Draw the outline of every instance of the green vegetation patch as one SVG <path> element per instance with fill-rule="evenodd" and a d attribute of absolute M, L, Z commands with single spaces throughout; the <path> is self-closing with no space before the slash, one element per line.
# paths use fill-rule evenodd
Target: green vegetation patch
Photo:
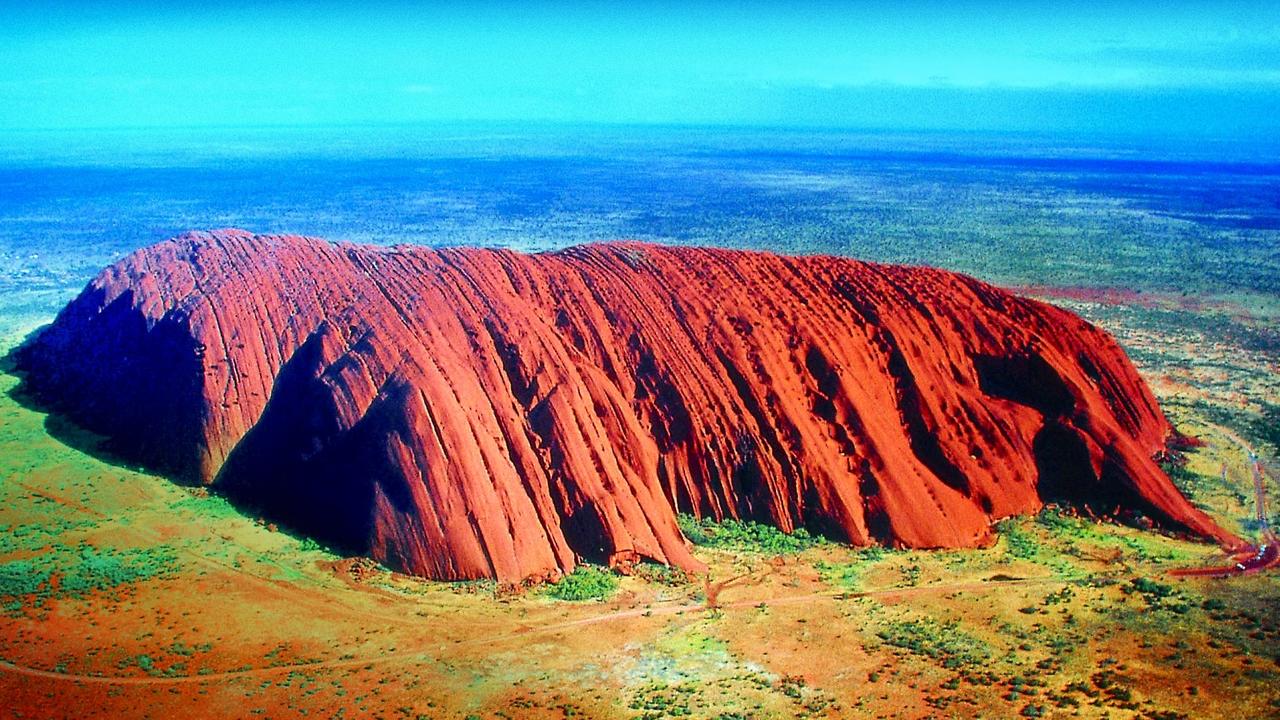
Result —
<path fill-rule="evenodd" d="M 652 583 L 672 587 L 679 587 L 689 584 L 692 580 L 691 575 L 678 567 L 650 562 L 640 562 L 631 570 L 631 574 Z"/>
<path fill-rule="evenodd" d="M 610 570 L 593 565 L 580 565 L 572 572 L 549 586 L 548 593 L 553 597 L 561 600 L 572 601 L 603 600 L 613 594 L 618 586 L 618 580 Z"/>
<path fill-rule="evenodd" d="M 96 523 L 86 520 L 73 520 L 55 517 L 38 523 L 29 523 L 13 525 L 0 525 L 0 555 L 5 555 L 42 550 L 58 543 L 59 539 L 71 533 L 94 527 Z"/>
<path fill-rule="evenodd" d="M 1280 454 L 1280 405 L 1264 403 L 1261 416 L 1252 423 L 1253 434 L 1262 443 L 1269 446 L 1273 452 Z"/>
<path fill-rule="evenodd" d="M 49 570 L 37 567 L 34 562 L 27 560 L 18 560 L 0 564 L 0 598 L 7 600 L 37 593 L 48 581 L 51 574 Z"/>
<path fill-rule="evenodd" d="M 1158 562 L 1187 562 L 1193 559 L 1192 555 L 1160 533 L 1147 530 L 1138 531 L 1103 520 L 1090 519 L 1072 514 L 1066 509 L 1053 505 L 1048 505 L 1035 517 L 1035 526 L 1047 532 L 1051 547 L 1060 547 L 1066 555 L 1082 558 L 1088 557 L 1090 552 L 1104 549 L 1118 551 L 1131 562 L 1153 563 Z M 1061 569 L 1069 570 L 1064 563 Z M 1029 543 L 1036 543 L 1033 536 Z M 1015 535 L 1020 531 L 1014 528 Z"/>
<path fill-rule="evenodd" d="M 82 598 L 95 593 L 112 591 L 145 580 L 171 576 L 176 570 L 176 559 L 171 548 L 166 546 L 121 550 L 82 545 L 76 548 L 56 547 L 35 557 L 0 563 L 0 605 L 7 614 L 21 614 L 26 607 L 43 608 L 49 600 L 65 598 Z"/>
<path fill-rule="evenodd" d="M 1173 586 L 1143 577 L 1137 577 L 1121 589 L 1127 594 L 1140 596 L 1152 610 L 1168 610 L 1178 614 L 1185 614 L 1192 608 L 1191 603 L 1186 593 L 1177 590 Z"/>
<path fill-rule="evenodd" d="M 1162 469 L 1182 494 L 1190 498 L 1199 498 L 1204 497 L 1208 494 L 1210 489 L 1219 484 L 1216 479 L 1191 470 L 1184 463 L 1170 462 L 1161 463 Z"/>
<path fill-rule="evenodd" d="M 830 563 L 823 561 L 818 561 L 814 566 L 822 580 L 827 583 L 848 590 L 856 591 L 862 589 L 863 575 L 866 569 L 864 565 L 856 563 Z"/>
<path fill-rule="evenodd" d="M 797 553 L 821 543 L 821 539 L 812 535 L 805 528 L 798 528 L 790 535 L 775 527 L 757 522 L 728 519 L 719 522 L 709 519 L 700 519 L 691 515 L 683 514 L 677 517 L 679 525 L 686 538 L 695 545 L 720 549 L 745 551 L 776 555 Z"/>
<path fill-rule="evenodd" d="M 656 720 L 662 718 L 690 716 L 692 713 L 691 702 L 697 695 L 697 686 L 691 682 L 684 682 L 672 685 L 664 682 L 654 682 L 641 687 L 630 702 L 629 708 L 640 712 L 639 718 L 646 720 Z"/>
<path fill-rule="evenodd" d="M 191 489 L 188 494 L 174 501 L 171 506 L 173 510 L 180 512 L 188 512 L 205 519 L 213 518 L 220 519 L 242 519 L 246 517 L 222 495 L 208 492 L 205 488 Z"/>
<path fill-rule="evenodd" d="M 991 651 L 984 642 L 964 631 L 954 622 L 940 623 L 928 618 L 892 622 L 877 632 L 877 636 L 887 644 L 938 660 L 945 667 L 951 669 L 981 665 L 991 659 Z"/>
<path fill-rule="evenodd" d="M 997 523 L 996 529 L 1005 542 L 1008 554 L 1012 557 L 1025 560 L 1035 560 L 1040 554 L 1041 548 L 1038 541 L 1019 518 L 1008 518 Z"/>
<path fill-rule="evenodd" d="M 879 545 L 858 549 L 855 553 L 855 561 L 843 563 L 835 563 L 820 560 L 814 563 L 814 567 L 823 581 L 831 585 L 850 591 L 856 591 L 863 590 L 864 574 L 888 555 L 889 551 Z"/>

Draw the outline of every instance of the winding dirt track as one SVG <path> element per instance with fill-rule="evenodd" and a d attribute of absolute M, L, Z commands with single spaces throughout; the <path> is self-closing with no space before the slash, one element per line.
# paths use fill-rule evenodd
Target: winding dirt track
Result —
<path fill-rule="evenodd" d="M 720 595 L 726 589 L 755 586 L 778 570 L 772 563 L 766 563 L 761 570 L 714 582 L 707 578 L 704 586 L 705 600 L 700 603 L 685 602 L 612 611 L 577 619 L 537 626 L 523 626 L 512 632 L 452 643 L 451 647 L 492 645 L 511 640 L 648 616 L 662 617 L 712 611 L 801 604 L 824 600 L 844 600 L 862 597 L 900 597 L 953 592 L 983 592 L 996 588 L 1020 585 L 1071 584 L 1105 576 L 1018 578 L 899 588 L 887 588 L 861 592 L 826 591 L 771 598 L 754 597 L 721 602 Z M 214 683 L 310 670 L 354 668 L 404 661 L 432 659 L 434 648 L 418 648 L 371 657 L 295 663 L 174 677 L 92 675 L 62 672 L 25 666 L 0 658 L 0 673 L 63 682 L 116 686 L 163 686 Z M 201 564 L 232 572 L 264 589 L 277 592 L 287 589 L 287 584 L 203 555 L 185 548 L 177 548 L 179 552 Z M 106 518 L 103 513 L 84 504 L 15 479 L 13 484 L 57 504 L 99 519 Z M 326 600 L 311 602 L 314 607 L 356 613 L 366 618 L 371 616 L 402 623 L 403 616 L 385 614 L 366 608 L 357 608 L 345 603 Z M 121 528 L 141 540 L 156 543 L 161 541 L 159 534 L 147 528 Z"/>
<path fill-rule="evenodd" d="M 246 570 L 227 561 L 223 561 L 180 546 L 174 546 L 175 551 L 191 559 L 197 564 L 229 572 L 256 586 L 259 590 L 274 594 L 287 593 L 291 587 L 288 582 Z M 335 610 L 365 619 L 377 618 L 393 624 L 401 623 L 405 619 L 399 615 L 381 612 L 375 608 L 357 607 L 332 596 L 317 598 L 304 594 L 289 593 L 289 601 L 295 605 L 304 603 L 318 610 Z M 32 494 L 99 520 L 109 520 L 105 514 L 80 502 L 55 494 L 45 489 L 39 489 L 26 482 L 14 479 L 9 482 Z M 157 545 L 164 542 L 164 538 L 152 528 L 129 525 L 118 527 L 117 532 Z M 270 566 L 287 573 L 287 567 L 276 561 L 260 557 L 257 561 Z M 374 588 L 362 587 L 365 591 L 374 592 Z"/>
<path fill-rule="evenodd" d="M 845 600 L 859 598 L 892 598 L 956 592 L 979 593 L 1012 586 L 1069 585 L 1116 577 L 1116 573 L 1103 573 L 1071 577 L 1059 576 L 972 581 L 912 587 L 886 588 L 860 592 L 848 592 L 833 590 L 769 598 L 754 597 L 721 602 L 719 596 L 726 589 L 755 585 L 777 570 L 768 563 L 760 572 L 742 574 L 717 582 L 705 581 L 705 602 L 672 604 L 612 611 L 577 619 L 535 626 L 523 626 L 513 632 L 451 643 L 451 647 L 492 645 L 511 640 L 641 617 L 662 617 L 690 613 L 802 604 L 824 600 Z M 418 648 L 371 657 L 295 663 L 174 677 L 86 675 L 35 668 L 0 659 L 0 673 L 64 682 L 119 686 L 158 686 L 214 683 L 307 670 L 355 668 L 405 661 L 432 659 L 433 648 Z M 284 583 L 187 550 L 181 550 L 187 555 L 202 562 L 228 570 L 278 590 Z M 57 503 L 100 518 L 102 514 L 73 500 L 52 495 L 17 481 L 17 485 Z M 158 536 L 144 529 L 130 528 L 133 534 L 157 542 Z M 369 615 L 369 609 L 357 609 L 339 602 L 340 609 Z M 404 618 L 373 612 L 375 616 L 399 622 Z M 1248 450 L 1248 444 L 1237 436 L 1232 439 Z M 1276 564 L 1273 551 L 1268 566 Z M 333 604 L 325 602 L 327 609 L 333 609 Z"/>
<path fill-rule="evenodd" d="M 641 617 L 678 615 L 706 611 L 801 604 L 821 600 L 843 600 L 864 597 L 901 597 L 953 592 L 983 592 L 991 589 L 1018 586 L 1075 584 L 1112 577 L 1109 573 L 1077 577 L 1015 578 L 901 588 L 890 588 L 859 592 L 826 591 L 773 598 L 746 598 L 712 605 L 683 603 L 678 605 L 620 610 L 558 623 L 524 627 L 511 633 L 455 643 L 450 646 L 482 646 L 519 638 Z M 421 648 L 386 654 L 371 658 L 355 658 L 279 665 L 186 676 L 151 677 L 103 676 L 59 672 L 28 667 L 0 659 L 0 671 L 28 677 L 69 682 L 129 686 L 200 684 L 308 670 L 353 668 L 417 659 L 431 660 L 432 649 Z M 740 576 L 728 582 L 733 582 L 748 577 Z"/>
<path fill-rule="evenodd" d="M 1168 573 L 1176 577 L 1213 577 L 1218 578 L 1252 574 L 1280 567 L 1280 538 L 1273 529 L 1268 526 L 1264 485 L 1269 472 L 1251 444 L 1234 431 L 1220 424 L 1209 422 L 1209 426 L 1240 447 L 1246 456 L 1256 490 L 1255 513 L 1262 530 L 1259 542 L 1238 548 L 1231 555 L 1232 564 L 1221 566 L 1186 568 L 1175 568 Z M 1224 464 L 1222 468 L 1222 480 L 1228 482 L 1228 467 Z"/>

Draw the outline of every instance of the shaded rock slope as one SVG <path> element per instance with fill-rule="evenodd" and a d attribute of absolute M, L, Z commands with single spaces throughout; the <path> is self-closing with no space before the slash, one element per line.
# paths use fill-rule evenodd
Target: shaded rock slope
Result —
<path fill-rule="evenodd" d="M 1143 515 L 1166 527 L 1226 541 L 1230 537 L 1182 497 L 1153 460 L 1172 429 L 1115 340 L 1070 313 L 950 272 L 839 259 L 628 243 L 591 245 L 532 256 L 503 250 L 365 246 L 227 230 L 187 234 L 134 253 L 102 272 L 17 358 L 31 391 L 87 428 L 110 437 L 114 452 L 185 480 L 216 485 L 297 529 L 414 574 L 447 579 L 493 577 L 509 582 L 567 571 L 580 559 L 627 563 L 642 558 L 698 569 L 676 524 L 676 512 L 760 520 L 790 532 L 799 525 L 859 545 L 877 543 L 923 548 L 979 545 L 990 538 L 993 519 L 1036 510 L 1049 500 Z"/>

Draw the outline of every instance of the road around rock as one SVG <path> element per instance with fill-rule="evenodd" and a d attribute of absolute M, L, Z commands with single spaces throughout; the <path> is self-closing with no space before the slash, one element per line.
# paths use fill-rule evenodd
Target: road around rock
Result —
<path fill-rule="evenodd" d="M 994 579 L 922 586 L 886 588 L 858 592 L 826 591 L 771 598 L 746 598 L 725 602 L 686 603 L 656 607 L 640 607 L 608 612 L 589 617 L 538 626 L 527 626 L 511 633 L 455 643 L 453 647 L 495 644 L 514 639 L 634 618 L 679 615 L 718 611 L 801 604 L 814 601 L 901 597 L 940 593 L 979 592 L 1014 586 L 1079 584 L 1102 579 L 1114 579 L 1115 573 L 1072 577 L 1055 576 L 1047 577 Z M 112 676 L 71 673 L 28 667 L 0 658 L 0 672 L 36 678 L 68 682 L 128 686 L 199 684 L 307 670 L 354 668 L 418 659 L 430 660 L 434 648 L 418 648 L 369 658 L 347 658 L 324 661 L 285 664 L 208 673 L 167 677 Z M 749 576 L 739 576 L 721 585 L 722 589 Z"/>

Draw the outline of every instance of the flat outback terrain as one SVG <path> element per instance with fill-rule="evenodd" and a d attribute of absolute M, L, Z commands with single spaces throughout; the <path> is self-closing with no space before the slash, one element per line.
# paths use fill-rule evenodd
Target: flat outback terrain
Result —
<path fill-rule="evenodd" d="M 44 140 L 67 157 L 15 159 L 0 171 L 0 447 L 0 718 L 632 718 L 1210 718 L 1280 718 L 1280 572 L 1232 572 L 1267 562 L 1151 529 L 1140 515 L 1114 522 L 1056 507 L 987 524 L 981 508 L 959 508 L 978 542 L 963 550 L 858 549 L 806 532 L 787 534 L 761 525 L 672 519 L 691 544 L 671 556 L 703 575 L 642 563 L 625 576 L 592 564 L 553 584 L 521 589 L 491 580 L 431 581 L 342 554 L 172 473 L 150 474 L 115 455 L 104 440 L 26 396 L 12 351 L 80 293 L 97 273 L 129 253 L 193 228 L 225 226 L 361 242 L 547 250 L 606 238 L 844 257 L 942 268 L 1066 308 L 1114 336 L 1176 430 L 1195 439 L 1162 460 L 1165 474 L 1216 526 L 1252 544 L 1265 540 L 1256 505 L 1255 474 L 1273 505 L 1279 503 L 1280 215 L 1273 200 L 1280 166 L 1196 159 L 1221 147 L 1149 153 L 1187 160 L 1134 160 L 1134 152 L 998 138 L 985 147 L 973 136 L 902 138 L 641 131 L 620 136 L 575 130 L 500 142 L 481 132 L 470 144 L 411 132 L 350 147 L 343 132 L 251 139 L 258 155 L 231 141 L 183 154 L 122 133 L 120 157 L 84 155 L 58 134 Z M 168 412 L 163 400 L 139 392 L 138 407 Z M 228 287 L 229 307 L 253 292 Z M 158 439 L 178 429 L 150 420 Z M 829 322 L 821 330 L 834 339 L 846 331 Z"/>
<path fill-rule="evenodd" d="M 0 23 L 0 720 L 1280 720 L 1280 212 L 1280 1 L 1232 0 L 1017 2 L 523 2 L 39 0 L 5 4 Z"/>
<path fill-rule="evenodd" d="M 1001 521 L 994 546 L 956 551 L 861 549 L 752 524 L 679 521 L 706 576 L 642 563 L 627 577 L 589 566 L 554 584 L 513 592 L 489 581 L 433 582 L 394 573 L 366 560 L 342 557 L 235 509 L 218 495 L 119 465 L 83 430 L 31 408 L 7 369 L 0 402 L 0 687 L 6 718 L 229 716 L 253 717 L 497 718 L 1040 717 L 1188 718 L 1280 716 L 1280 584 L 1272 572 L 1223 577 L 1181 577 L 1176 570 L 1234 563 L 1215 547 L 1049 508 L 1038 515 Z M 1168 468 L 1179 488 L 1226 529 L 1250 540 L 1258 537 L 1251 452 L 1262 458 L 1263 484 L 1274 498 L 1276 367 L 1275 306 L 1198 295 L 1091 291 L 1037 287 L 1028 291 L 1081 313 L 1118 336 L 1178 429 L 1203 441 Z M 44 319 L 15 310 L 3 336 L 6 353 Z"/>

